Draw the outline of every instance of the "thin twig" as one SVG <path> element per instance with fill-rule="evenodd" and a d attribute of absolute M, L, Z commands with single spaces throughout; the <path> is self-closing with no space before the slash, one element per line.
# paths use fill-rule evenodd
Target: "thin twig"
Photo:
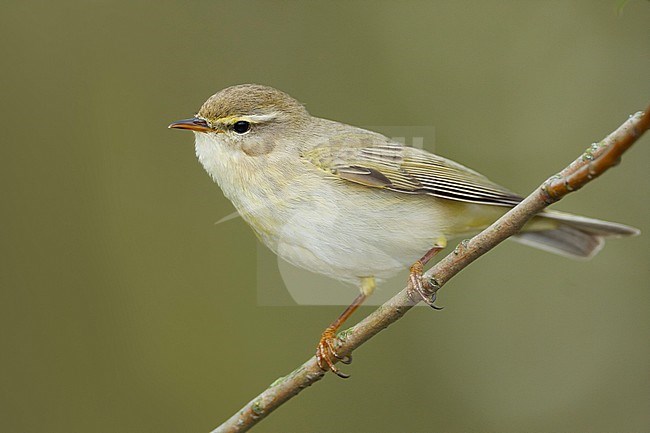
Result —
<path fill-rule="evenodd" d="M 546 207 L 588 183 L 618 163 L 622 154 L 650 127 L 650 107 L 644 112 L 639 112 L 633 115 L 617 129 L 599 143 L 593 144 L 577 159 L 559 173 L 546 181 L 519 204 L 490 226 L 468 241 L 464 241 L 453 251 L 426 273 L 424 277 L 433 280 L 436 291 L 465 267 L 504 240 L 518 232 L 529 220 Z M 313 357 L 288 375 L 277 380 L 211 433 L 243 432 L 248 430 L 285 402 L 307 387 L 324 377 L 324 373 L 317 365 L 316 357 Z M 385 328 L 399 319 L 419 301 L 410 299 L 409 290 L 405 288 L 356 325 L 338 334 L 337 353 L 347 355 Z"/>

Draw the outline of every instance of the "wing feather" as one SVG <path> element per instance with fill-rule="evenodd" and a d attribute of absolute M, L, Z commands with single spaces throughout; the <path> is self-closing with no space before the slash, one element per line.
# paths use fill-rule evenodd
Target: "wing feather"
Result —
<path fill-rule="evenodd" d="M 318 146 L 306 152 L 303 157 L 320 169 L 345 180 L 370 187 L 381 188 L 401 193 L 429 195 L 452 200 L 504 206 L 514 206 L 522 200 L 520 196 L 491 181 L 481 174 L 454 162 L 422 150 L 387 141 L 376 144 L 368 145 L 368 140 L 357 140 L 350 140 L 356 143 L 358 147 L 330 144 Z"/>

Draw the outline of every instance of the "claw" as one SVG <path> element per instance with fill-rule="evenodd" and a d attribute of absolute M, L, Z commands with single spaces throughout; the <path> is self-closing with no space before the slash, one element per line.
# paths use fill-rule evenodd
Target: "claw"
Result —
<path fill-rule="evenodd" d="M 339 360 L 342 360 L 344 357 L 340 355 L 336 352 L 335 346 L 333 342 L 333 337 L 326 340 L 325 341 L 328 349 L 332 356 L 333 356 Z"/>
<path fill-rule="evenodd" d="M 329 328 L 322 335 L 316 350 L 317 365 L 324 371 L 331 371 L 341 378 L 349 378 L 350 376 L 340 371 L 335 365 L 331 358 L 333 357 L 348 365 L 352 359 L 350 355 L 342 356 L 337 353 L 334 347 L 334 341 L 335 337 L 333 333 Z"/>
<path fill-rule="evenodd" d="M 352 356 L 350 355 L 340 356 L 334 347 L 333 340 L 333 338 L 329 338 L 331 339 L 326 340 L 327 346 L 329 350 L 330 353 L 341 362 L 347 365 L 351 364 L 352 360 Z"/>
<path fill-rule="evenodd" d="M 433 278 L 431 279 L 423 280 L 423 266 L 422 262 L 418 260 L 411 266 L 410 270 L 408 286 L 409 286 L 409 296 L 411 300 L 416 301 L 413 296 L 415 291 L 419 295 L 420 299 L 435 310 L 441 310 L 445 307 L 439 307 L 435 305 L 436 297 L 436 293 L 439 287 Z"/>
<path fill-rule="evenodd" d="M 331 371 L 342 378 L 346 378 L 351 377 L 337 369 L 334 362 L 339 361 L 345 364 L 350 364 L 352 361 L 352 355 L 345 355 L 341 356 L 336 350 L 337 331 L 346 320 L 363 302 L 367 298 L 374 288 L 374 278 L 370 277 L 364 277 L 361 292 L 339 317 L 322 333 L 316 352 L 317 363 L 320 369 L 324 371 Z"/>
<path fill-rule="evenodd" d="M 425 301 L 429 306 L 435 310 L 439 311 L 444 309 L 444 307 L 439 306 L 435 305 L 435 303 L 437 296 L 435 292 L 433 292 L 433 293 L 429 299 L 429 300 Z"/>

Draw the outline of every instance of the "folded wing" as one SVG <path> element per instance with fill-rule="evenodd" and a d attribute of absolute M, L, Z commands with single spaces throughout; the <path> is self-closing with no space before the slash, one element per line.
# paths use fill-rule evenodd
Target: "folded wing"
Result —
<path fill-rule="evenodd" d="M 318 168 L 342 179 L 369 187 L 380 188 L 405 194 L 423 194 L 452 200 L 513 207 L 522 200 L 520 196 L 491 181 L 481 174 L 454 162 L 422 150 L 387 141 L 376 144 L 354 147 L 333 144 L 321 145 L 302 155 Z"/>

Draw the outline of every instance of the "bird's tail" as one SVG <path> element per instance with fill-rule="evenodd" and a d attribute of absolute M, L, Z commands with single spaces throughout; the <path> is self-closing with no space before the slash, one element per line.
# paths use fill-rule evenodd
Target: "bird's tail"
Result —
<path fill-rule="evenodd" d="M 513 240 L 526 245 L 558 254 L 575 258 L 591 258 L 602 248 L 607 237 L 615 237 L 634 236 L 640 233 L 638 229 L 621 224 L 555 211 L 546 211 L 536 217 L 526 226 L 522 232 L 512 237 Z"/>

